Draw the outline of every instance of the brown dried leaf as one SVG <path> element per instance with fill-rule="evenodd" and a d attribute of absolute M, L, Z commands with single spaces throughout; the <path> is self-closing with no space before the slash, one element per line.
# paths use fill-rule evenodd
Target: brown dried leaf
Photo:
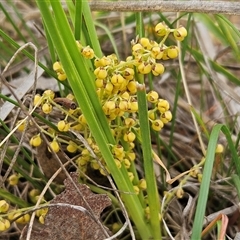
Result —
<path fill-rule="evenodd" d="M 31 240 L 46 240 L 44 239 L 53 240 L 87 240 L 94 240 L 103 239 L 107 237 L 104 233 L 102 229 L 89 215 L 84 212 L 77 210 L 73 208 L 60 206 L 56 206 L 52 207 L 49 207 L 49 211 L 45 218 L 45 223 L 40 231 L 32 231 Z M 107 195 L 101 194 L 96 194 L 92 193 L 90 189 L 86 185 L 78 183 L 78 175 L 72 172 L 71 177 L 78 187 L 83 197 L 90 207 L 96 218 L 99 219 L 101 213 L 107 206 L 111 205 L 111 202 Z M 74 186 L 70 180 L 71 179 L 66 179 L 64 183 L 66 187 L 65 191 L 58 195 L 55 199 L 51 201 L 51 204 L 64 203 L 84 207 L 82 208 L 88 209 L 86 205 Z M 26 239 L 27 231 L 27 226 L 23 231 L 21 238 L 21 240 Z M 107 231 L 109 233 L 108 228 Z"/>

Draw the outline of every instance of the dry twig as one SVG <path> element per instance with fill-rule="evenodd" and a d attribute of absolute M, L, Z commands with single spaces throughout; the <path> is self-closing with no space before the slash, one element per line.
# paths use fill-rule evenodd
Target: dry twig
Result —
<path fill-rule="evenodd" d="M 91 9 L 94 11 L 101 11 L 124 12 L 155 12 L 159 11 L 164 12 L 193 12 L 204 13 L 221 14 L 236 15 L 240 15 L 240 3 L 224 1 L 220 2 L 198 1 L 139 1 L 132 1 L 110 2 L 92 1 L 90 4 Z"/>

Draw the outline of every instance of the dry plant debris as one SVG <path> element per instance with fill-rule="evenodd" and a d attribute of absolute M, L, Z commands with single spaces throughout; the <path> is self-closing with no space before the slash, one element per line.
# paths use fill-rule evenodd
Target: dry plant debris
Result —
<path fill-rule="evenodd" d="M 85 239 L 92 240 L 103 239 L 107 237 L 104 233 L 102 229 L 86 212 L 87 210 L 83 211 L 76 210 L 76 208 L 74 208 L 63 206 L 50 206 L 45 219 L 45 223 L 41 230 L 33 230 L 31 236 L 31 240 L 74 240 L 78 239 L 87 240 Z M 80 206 L 86 209 L 88 209 L 86 202 L 87 202 L 91 209 L 96 219 L 99 219 L 102 211 L 107 207 L 111 205 L 111 202 L 107 195 L 100 194 L 96 194 L 92 193 L 90 189 L 84 184 L 79 184 L 78 179 L 78 175 L 75 173 L 71 173 L 72 179 L 77 186 L 82 195 L 82 198 L 77 191 L 71 180 L 67 178 L 64 182 L 66 188 L 65 191 L 58 195 L 52 200 L 50 204 L 58 204 L 62 203 L 71 205 Z M 23 231 L 20 239 L 22 240 L 26 239 L 28 229 L 27 225 Z"/>

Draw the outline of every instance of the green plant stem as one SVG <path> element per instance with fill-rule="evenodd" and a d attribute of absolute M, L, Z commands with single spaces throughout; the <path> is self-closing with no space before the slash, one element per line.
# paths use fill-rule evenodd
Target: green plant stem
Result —
<path fill-rule="evenodd" d="M 141 140 L 143 155 L 143 162 L 146 182 L 147 184 L 148 202 L 150 210 L 150 221 L 152 230 L 152 234 L 154 239 L 161 239 L 161 235 L 159 215 L 160 211 L 160 201 L 158 193 L 157 188 L 154 170 L 153 163 L 152 148 L 151 144 L 150 131 L 148 116 L 147 111 L 148 111 L 147 107 L 146 94 L 145 87 L 141 87 L 137 93 L 139 109 L 139 116 L 140 128 Z"/>

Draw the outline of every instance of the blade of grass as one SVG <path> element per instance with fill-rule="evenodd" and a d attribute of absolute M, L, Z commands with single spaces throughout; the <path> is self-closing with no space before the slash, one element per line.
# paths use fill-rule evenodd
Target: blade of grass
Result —
<path fill-rule="evenodd" d="M 211 177 L 214 161 L 215 151 L 220 131 L 222 131 L 225 135 L 226 136 L 230 151 L 231 151 L 233 161 L 235 165 L 237 174 L 240 176 L 240 163 L 238 155 L 234 145 L 231 138 L 231 135 L 228 129 L 225 125 L 221 124 L 214 126 L 210 135 L 209 142 L 207 150 L 203 173 L 202 180 L 200 188 L 196 211 L 193 226 L 191 240 L 200 239 L 201 239 L 201 234 L 205 212 L 209 190 Z"/>
<path fill-rule="evenodd" d="M 18 197 L 16 197 L 16 196 L 1 188 L 0 189 L 0 194 L 1 198 L 7 200 L 12 203 L 20 207 L 24 208 L 26 207 L 30 207 L 31 205 L 25 201 Z"/>
<path fill-rule="evenodd" d="M 147 185 L 148 201 L 150 212 L 150 222 L 152 230 L 152 234 L 154 239 L 161 239 L 161 230 L 160 226 L 161 226 L 159 218 L 160 208 L 160 201 L 158 192 L 153 164 L 152 148 L 151 144 L 150 129 L 148 115 L 148 109 L 146 95 L 146 91 L 144 83 L 144 77 L 136 72 L 136 78 L 140 84 L 137 92 L 137 96 L 139 113 L 140 131 L 142 148 L 143 155 L 143 159 L 144 171 Z M 142 13 L 136 13 L 136 24 L 137 30 L 136 28 L 137 33 L 140 38 L 144 36 L 144 26 L 142 17 Z"/>

